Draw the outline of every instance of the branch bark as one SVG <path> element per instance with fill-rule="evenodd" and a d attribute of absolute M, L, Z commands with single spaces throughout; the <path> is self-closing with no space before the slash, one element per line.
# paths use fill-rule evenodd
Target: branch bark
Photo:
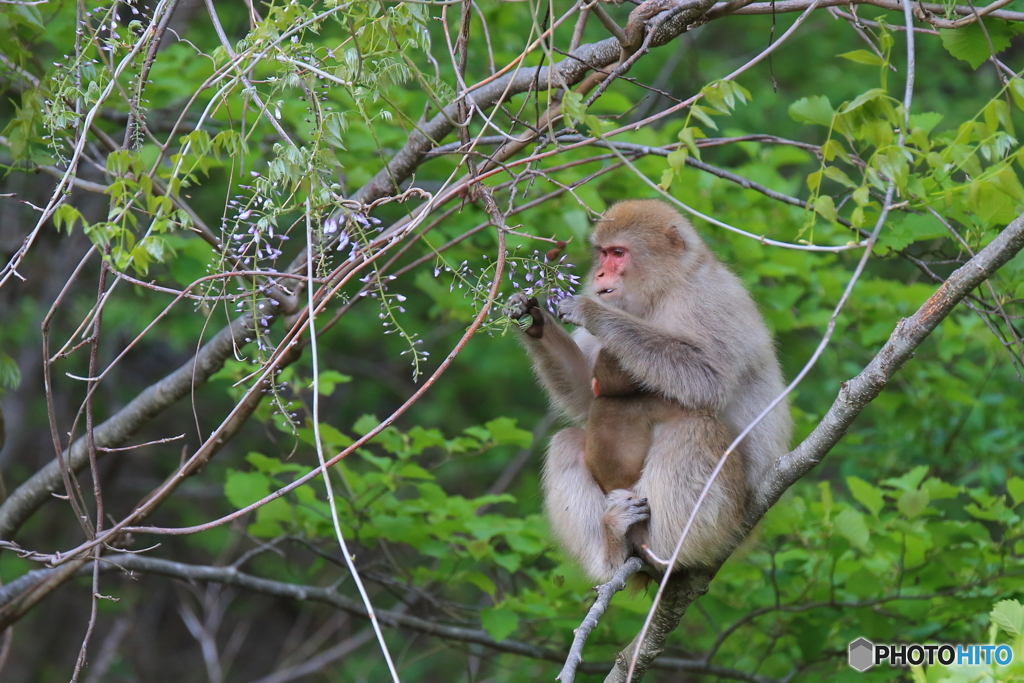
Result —
<path fill-rule="evenodd" d="M 246 317 L 237 319 L 218 333 L 195 357 L 173 373 L 147 389 L 123 409 L 96 428 L 95 442 L 98 447 L 114 447 L 122 444 L 147 422 L 205 381 L 221 367 L 235 345 L 232 340 L 242 340 L 251 326 L 251 320 Z M 554 65 L 519 69 L 471 90 L 474 103 L 480 107 L 492 106 L 513 96 L 552 83 L 578 84 L 593 69 L 601 69 L 618 60 L 621 50 L 618 40 L 611 38 L 580 46 L 571 56 Z M 410 177 L 433 147 L 453 130 L 459 103 L 453 102 L 428 122 L 412 131 L 405 144 L 385 166 L 352 196 L 352 201 L 369 203 L 397 191 L 399 185 Z M 0 540 L 11 540 L 20 527 L 61 485 L 60 471 L 56 458 L 18 487 L 0 507 Z M 662 23 L 650 41 L 651 48 L 663 45 L 676 37 L 713 5 L 714 0 L 648 0 L 631 13 L 631 25 L 636 25 L 632 17 L 646 16 L 638 10 L 656 8 L 677 12 L 670 20 Z M 78 439 L 65 456 L 72 472 L 79 472 L 89 463 L 85 439 Z M 301 265 L 305 260 L 295 259 Z"/>
<path fill-rule="evenodd" d="M 747 5 L 741 8 L 729 11 L 728 7 L 731 3 L 724 2 L 716 5 L 707 12 L 708 19 L 716 19 L 726 15 L 754 15 L 784 13 L 804 11 L 812 4 L 813 0 L 782 0 L 778 2 L 760 2 Z M 967 17 L 976 17 L 976 14 L 984 12 L 984 16 L 1017 22 L 1024 21 L 1024 12 L 996 9 L 998 2 L 979 10 L 969 5 L 957 5 L 950 8 L 953 13 Z M 903 6 L 900 0 L 820 0 L 818 8 L 858 5 L 870 5 L 893 11 L 901 11 Z M 915 2 L 913 6 L 916 13 L 920 11 L 929 14 L 945 14 L 947 7 L 940 4 Z"/>
<path fill-rule="evenodd" d="M 474 103 L 481 108 L 488 108 L 504 101 L 515 95 L 534 90 L 552 83 L 572 86 L 581 82 L 589 71 L 606 67 L 619 59 L 622 47 L 615 37 L 598 42 L 582 45 L 570 56 L 554 65 L 518 69 L 469 91 Z M 453 122 L 458 120 L 458 103 L 454 102 L 411 133 L 407 141 L 386 166 L 351 197 L 355 202 L 370 203 L 398 190 L 398 185 L 409 177 L 428 153 L 454 129 Z M 674 11 L 679 12 L 659 27 L 651 39 L 649 47 L 658 47 L 669 42 L 685 31 L 687 26 L 698 20 L 714 4 L 712 0 L 647 0 L 631 12 L 631 18 L 626 30 L 643 30 L 647 22 L 643 9 L 649 14 L 652 9 L 660 8 L 662 12 Z M 655 16 L 649 21 L 656 22 L 659 18 Z M 687 9 L 678 11 L 684 4 Z"/>
<path fill-rule="evenodd" d="M 289 583 L 260 578 L 240 571 L 233 566 L 218 567 L 181 563 L 135 554 L 125 554 L 104 558 L 110 569 L 119 568 L 124 570 L 145 572 L 182 580 L 214 582 L 234 586 L 267 595 L 293 600 L 321 602 L 361 618 L 368 618 L 365 608 L 361 602 L 341 595 L 335 589 Z M 554 662 L 563 662 L 566 657 L 565 653 L 519 641 L 508 640 L 496 641 L 483 630 L 448 625 L 410 615 L 398 610 L 387 610 L 374 607 L 374 611 L 379 621 L 390 626 L 404 628 L 448 640 L 480 644 L 496 651 Z M 652 668 L 712 675 L 727 679 L 757 683 L 777 683 L 773 679 L 749 674 L 725 667 L 709 665 L 702 661 L 673 658 L 655 662 Z M 580 670 L 589 673 L 606 672 L 610 664 L 604 661 L 580 665 Z M 34 570 L 35 582 L 52 572 L 61 571 L 61 568 Z M 0 586 L 0 604 L 8 593 Z"/>
<path fill-rule="evenodd" d="M 97 448 L 110 448 L 122 445 L 147 422 L 155 417 L 172 404 L 190 393 L 193 388 L 204 383 L 221 368 L 234 349 L 244 345 L 244 339 L 252 329 L 252 317 L 247 315 L 237 319 L 221 330 L 190 359 L 178 369 L 144 390 L 121 410 L 95 428 L 94 441 Z M 12 492 L 0 507 L 0 540 L 12 540 L 19 527 L 47 500 L 63 486 L 59 464 L 55 458 Z M 88 439 L 84 436 L 76 440 L 62 455 L 72 473 L 78 473 L 89 464 Z M 104 455 L 104 451 L 98 449 L 97 456 Z"/>

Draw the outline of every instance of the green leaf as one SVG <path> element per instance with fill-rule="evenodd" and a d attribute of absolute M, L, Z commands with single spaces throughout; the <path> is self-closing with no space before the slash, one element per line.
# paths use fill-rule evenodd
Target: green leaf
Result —
<path fill-rule="evenodd" d="M 678 135 L 678 140 L 684 144 L 686 148 L 695 158 L 700 159 L 700 150 L 696 143 L 696 138 L 706 138 L 706 136 L 700 128 L 691 126 L 682 129 Z"/>
<path fill-rule="evenodd" d="M 1014 476 L 1007 481 L 1007 490 L 1012 498 L 1014 507 L 1024 502 L 1024 479 Z"/>
<path fill-rule="evenodd" d="M 916 114 L 911 114 L 910 121 L 911 128 L 920 128 L 929 134 L 938 124 L 943 119 L 943 115 L 935 112 L 924 112 Z"/>
<path fill-rule="evenodd" d="M 898 508 L 907 518 L 912 519 L 918 516 L 927 508 L 929 501 L 929 497 L 927 491 L 919 489 L 920 490 L 908 491 L 904 492 L 898 500 Z"/>
<path fill-rule="evenodd" d="M 251 452 L 246 455 L 246 461 L 255 467 L 259 472 L 272 475 L 284 472 L 297 472 L 304 474 L 310 470 L 308 466 L 292 463 L 283 463 L 280 459 L 269 457 L 257 452 Z"/>
<path fill-rule="evenodd" d="M 828 98 L 823 95 L 815 96 L 802 98 L 791 104 L 788 111 L 791 116 L 796 122 L 817 124 L 830 127 L 835 113 Z"/>
<path fill-rule="evenodd" d="M 822 158 L 828 163 L 837 157 L 849 163 L 850 159 L 842 145 L 837 139 L 830 139 L 821 145 Z"/>
<path fill-rule="evenodd" d="M 586 109 L 583 105 L 583 94 L 573 91 L 567 91 L 563 97 L 562 104 L 562 108 L 571 124 L 583 119 L 586 113 Z"/>
<path fill-rule="evenodd" d="M 693 115 L 699 120 L 707 126 L 713 129 L 717 130 L 717 125 L 711 117 L 711 110 L 702 106 L 694 104 L 690 108 Z"/>
<path fill-rule="evenodd" d="M 931 477 L 922 484 L 921 489 L 928 493 L 930 500 L 951 499 L 957 497 L 962 491 L 961 487 L 956 486 L 943 481 L 935 477 Z"/>
<path fill-rule="evenodd" d="M 1013 78 L 1009 83 L 1009 90 L 1012 98 L 1017 107 L 1023 111 L 1024 111 L 1024 79 L 1018 78 Z"/>
<path fill-rule="evenodd" d="M 1024 607 L 1016 600 L 1003 600 L 996 604 L 990 614 L 990 618 L 992 623 L 996 624 L 1010 635 L 1016 636 L 1024 634 Z"/>
<path fill-rule="evenodd" d="M 847 483 L 854 498 L 868 509 L 876 517 L 884 505 L 884 498 L 881 491 L 867 482 L 855 476 L 851 476 L 847 478 Z"/>
<path fill-rule="evenodd" d="M 821 170 L 808 174 L 806 181 L 809 190 L 813 193 L 817 191 L 820 185 L 823 174 Z"/>
<path fill-rule="evenodd" d="M 59 233 L 63 227 L 70 235 L 76 222 L 81 221 L 84 225 L 85 221 L 81 213 L 74 207 L 66 203 L 61 203 L 54 212 L 52 218 L 54 225 Z"/>
<path fill-rule="evenodd" d="M 984 31 L 979 23 L 975 22 L 963 28 L 955 29 L 940 29 L 942 44 L 951 55 L 970 64 L 975 70 L 991 56 L 1005 50 L 1010 44 L 1010 37 L 1016 32 L 1004 22 L 996 20 L 986 19 Z M 991 49 L 989 44 L 991 39 Z"/>
<path fill-rule="evenodd" d="M 364 435 L 376 428 L 380 421 L 374 416 L 376 415 L 364 414 L 353 424 L 353 431 L 360 436 Z"/>
<path fill-rule="evenodd" d="M 686 160 L 689 155 L 689 150 L 685 147 L 681 147 L 667 154 L 666 159 L 671 169 L 676 172 L 681 171 L 685 166 Z"/>
<path fill-rule="evenodd" d="M 876 66 L 884 66 L 888 63 L 882 58 L 872 52 L 865 50 L 857 50 L 840 54 L 837 56 L 854 62 Z"/>
<path fill-rule="evenodd" d="M 920 486 L 922 481 L 927 474 L 928 468 L 925 464 L 914 468 L 900 477 L 883 480 L 883 484 L 902 490 L 907 491 L 915 490 Z"/>
<path fill-rule="evenodd" d="M 531 432 L 516 427 L 516 420 L 506 417 L 500 417 L 493 420 L 486 422 L 484 426 L 491 433 L 496 445 L 502 445 L 509 444 L 516 445 L 522 448 L 529 448 L 532 444 L 533 440 L 533 436 Z"/>
<path fill-rule="evenodd" d="M 21 374 L 20 369 L 15 360 L 5 353 L 0 353 L 0 388 L 7 390 L 14 390 L 20 385 L 21 379 Z"/>
<path fill-rule="evenodd" d="M 466 428 L 463 431 L 481 442 L 486 442 L 491 440 L 492 436 L 488 430 L 481 426 L 474 425 Z"/>
<path fill-rule="evenodd" d="M 483 609 L 481 612 L 481 625 L 488 633 L 495 640 L 500 642 L 519 628 L 519 618 L 511 609 L 501 606 L 496 606 Z"/>
<path fill-rule="evenodd" d="M 827 220 L 834 222 L 837 217 L 837 211 L 832 197 L 827 195 L 819 195 L 814 201 L 813 209 L 817 213 Z"/>
<path fill-rule="evenodd" d="M 876 245 L 876 249 L 888 249 L 894 251 L 900 251 L 915 242 L 949 236 L 948 231 L 936 218 L 929 214 L 922 214 L 900 213 L 893 218 L 890 224 L 884 229 Z"/>
<path fill-rule="evenodd" d="M 320 371 L 317 378 L 319 391 L 320 395 L 329 396 L 334 392 L 337 384 L 346 383 L 351 381 L 352 377 L 333 370 Z"/>
<path fill-rule="evenodd" d="M 824 169 L 824 175 L 834 181 L 848 188 L 856 188 L 857 184 L 852 181 L 846 173 L 839 168 L 834 166 L 829 166 Z"/>
<path fill-rule="evenodd" d="M 835 517 L 834 522 L 835 529 L 855 547 L 866 551 L 869 538 L 869 532 L 863 515 L 852 508 L 846 508 Z"/>
<path fill-rule="evenodd" d="M 225 494 L 229 502 L 237 509 L 243 508 L 269 495 L 270 491 L 270 480 L 265 474 L 258 472 L 242 472 L 234 470 L 229 470 L 225 483 Z"/>
<path fill-rule="evenodd" d="M 863 93 L 851 101 L 843 104 L 840 108 L 840 113 L 848 113 L 856 109 L 873 100 L 886 96 L 886 90 L 879 88 L 873 88 Z"/>
<path fill-rule="evenodd" d="M 446 448 L 446 441 L 442 432 L 436 429 L 425 429 L 417 424 L 409 430 L 408 435 L 411 440 L 411 445 L 410 450 L 412 455 L 420 455 L 427 447 L 437 447 Z"/>
<path fill-rule="evenodd" d="M 493 581 L 487 576 L 481 572 L 470 572 L 465 575 L 466 580 L 479 588 L 493 598 L 496 592 L 496 587 Z"/>

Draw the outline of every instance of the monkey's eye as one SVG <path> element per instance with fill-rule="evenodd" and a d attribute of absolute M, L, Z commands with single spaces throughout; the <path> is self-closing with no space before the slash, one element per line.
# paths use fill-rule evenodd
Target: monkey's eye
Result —
<path fill-rule="evenodd" d="M 612 255 L 617 258 L 622 258 L 625 254 L 625 250 L 621 248 L 615 248 L 611 250 Z"/>

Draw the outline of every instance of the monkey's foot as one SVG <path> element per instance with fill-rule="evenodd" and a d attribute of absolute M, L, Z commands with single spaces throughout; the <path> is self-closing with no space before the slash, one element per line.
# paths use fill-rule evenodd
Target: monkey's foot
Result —
<path fill-rule="evenodd" d="M 631 490 L 623 489 L 617 489 L 610 492 L 606 498 L 606 505 L 603 520 L 608 530 L 614 534 L 624 536 L 632 526 L 646 522 L 650 519 L 650 507 L 646 498 L 635 498 Z"/>

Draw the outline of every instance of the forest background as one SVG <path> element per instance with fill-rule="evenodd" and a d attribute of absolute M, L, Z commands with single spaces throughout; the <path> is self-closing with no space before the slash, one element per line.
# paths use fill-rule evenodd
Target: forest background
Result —
<path fill-rule="evenodd" d="M 644 662 L 632 678 L 671 681 L 1019 680 L 1024 664 L 1024 520 L 1024 402 L 1022 398 L 1024 282 L 1023 155 L 1015 129 L 1024 123 L 1024 4 L 1017 0 L 980 7 L 897 2 L 650 0 L 644 3 L 454 1 L 449 2 L 1 0 L 0 5 L 0 408 L 0 678 L 5 681 L 533 681 L 554 679 L 595 593 L 552 543 L 539 510 L 539 461 L 556 425 L 500 304 L 515 291 L 567 296 L 587 270 L 589 223 L 616 199 L 661 196 L 687 210 L 713 250 L 746 282 L 775 336 L 787 380 L 802 377 L 790 396 L 797 434 L 775 491 L 782 496 L 743 545 L 675 624 L 662 625 L 665 654 Z M 876 642 L 1010 643 L 1016 665 L 851 669 L 846 645 L 860 636 Z M 655 596 L 618 593 L 587 639 L 577 680 L 598 680 L 642 627 Z M 317 468 L 333 461 L 328 488 Z"/>

